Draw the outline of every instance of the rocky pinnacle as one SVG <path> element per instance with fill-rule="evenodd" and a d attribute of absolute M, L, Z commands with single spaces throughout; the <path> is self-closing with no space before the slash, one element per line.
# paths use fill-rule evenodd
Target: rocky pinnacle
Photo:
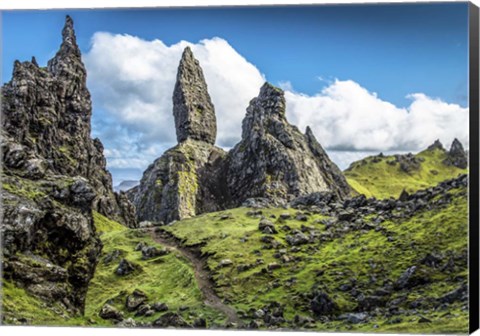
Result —
<path fill-rule="evenodd" d="M 468 164 L 468 157 L 460 141 L 456 138 L 455 138 L 449 150 L 447 159 L 445 161 L 446 164 L 452 165 L 458 168 L 465 169 L 467 168 Z"/>
<path fill-rule="evenodd" d="M 211 144 L 215 143 L 217 129 L 216 122 L 216 118 L 213 104 L 207 90 L 207 85 L 201 68 L 199 62 L 195 58 L 190 48 L 186 47 L 183 53 L 178 69 L 177 78 L 173 95 L 173 111 L 175 122 L 178 143 L 188 139 L 198 140 Z"/>

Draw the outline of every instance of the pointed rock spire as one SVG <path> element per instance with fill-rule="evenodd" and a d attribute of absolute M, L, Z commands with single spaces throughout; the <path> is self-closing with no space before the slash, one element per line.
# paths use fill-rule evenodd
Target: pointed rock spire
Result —
<path fill-rule="evenodd" d="M 458 168 L 465 169 L 467 168 L 468 164 L 468 157 L 460 141 L 456 138 L 453 141 L 449 151 L 447 159 L 443 162 L 449 165 L 452 165 Z"/>
<path fill-rule="evenodd" d="M 62 31 L 62 42 L 61 49 L 66 49 L 63 51 L 69 51 L 75 55 L 79 57 L 80 57 L 80 51 L 77 44 L 76 39 L 75 32 L 73 26 L 73 19 L 68 15 L 67 14 L 64 27 Z"/>
<path fill-rule="evenodd" d="M 62 32 L 62 42 L 60 48 L 54 57 L 48 63 L 48 70 L 54 75 L 62 74 L 63 70 L 70 69 L 68 72 L 74 72 L 78 75 L 85 77 L 86 71 L 81 59 L 81 53 L 76 41 L 76 38 L 73 26 L 73 21 L 71 17 L 67 15 L 66 17 L 64 26 Z"/>
<path fill-rule="evenodd" d="M 215 111 L 207 87 L 203 73 L 199 63 L 195 58 L 190 47 L 186 47 L 183 53 L 178 67 L 177 78 L 173 95 L 173 111 L 175 122 L 178 143 L 190 139 L 203 141 L 214 145 L 217 131 Z"/>
<path fill-rule="evenodd" d="M 441 143 L 439 139 L 436 139 L 434 143 L 427 148 L 427 150 L 431 151 L 437 149 L 441 150 L 445 150 L 442 143 Z"/>

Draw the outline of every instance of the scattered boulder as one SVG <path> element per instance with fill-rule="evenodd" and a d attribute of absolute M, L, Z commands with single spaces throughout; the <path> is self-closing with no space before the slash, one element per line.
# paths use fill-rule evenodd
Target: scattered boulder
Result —
<path fill-rule="evenodd" d="M 186 328 L 191 328 L 191 324 L 190 326 L 179 314 L 173 312 L 169 312 L 163 315 L 153 322 L 153 326 L 156 327 L 165 328 L 169 327 Z"/>
<path fill-rule="evenodd" d="M 262 219 L 259 224 L 259 226 L 258 226 L 260 231 L 265 234 L 273 234 L 277 233 L 277 231 L 274 224 L 270 221 L 266 219 Z"/>
<path fill-rule="evenodd" d="M 309 243 L 309 237 L 308 237 L 303 233 L 299 231 L 298 231 L 293 235 L 288 235 L 286 236 L 286 240 L 290 245 L 294 246 L 301 245 Z"/>
<path fill-rule="evenodd" d="M 441 303 L 446 303 L 450 304 L 457 301 L 468 301 L 468 285 L 463 283 L 460 287 L 446 294 L 438 299 Z"/>
<path fill-rule="evenodd" d="M 425 272 L 417 270 L 417 266 L 411 266 L 403 273 L 395 283 L 394 286 L 397 289 L 402 289 L 415 287 L 415 286 L 424 284 L 430 282 Z"/>
<path fill-rule="evenodd" d="M 169 309 L 168 305 L 165 303 L 159 302 L 157 302 L 153 304 L 152 307 L 156 312 L 161 312 L 168 311 Z"/>
<path fill-rule="evenodd" d="M 338 317 L 341 320 L 345 320 L 349 323 L 354 324 L 358 324 L 364 322 L 366 322 L 369 316 L 365 313 L 345 313 L 347 314 L 343 314 Z"/>
<path fill-rule="evenodd" d="M 119 321 L 123 319 L 123 314 L 118 310 L 112 306 L 107 304 L 105 304 L 101 309 L 100 313 L 99 311 L 99 316 L 103 319 L 117 320 Z"/>
<path fill-rule="evenodd" d="M 339 308 L 337 304 L 324 292 L 315 292 L 312 299 L 310 303 L 310 307 L 312 311 L 316 317 L 328 316 L 338 312 Z"/>
<path fill-rule="evenodd" d="M 130 274 L 134 272 L 139 269 L 139 266 L 131 262 L 124 258 L 120 261 L 120 262 L 117 268 L 116 267 L 115 273 L 120 276 L 125 276 Z"/>
<path fill-rule="evenodd" d="M 158 249 L 157 247 L 151 246 L 147 246 L 142 248 L 142 259 L 146 260 L 149 259 L 154 258 L 159 256 L 163 256 L 169 253 L 168 250 L 164 249 Z"/>
<path fill-rule="evenodd" d="M 126 307 L 128 311 L 134 311 L 143 304 L 146 303 L 147 299 L 147 295 L 143 292 L 137 289 L 136 289 L 131 293 L 133 294 L 128 295 L 126 299 L 125 306 Z"/>

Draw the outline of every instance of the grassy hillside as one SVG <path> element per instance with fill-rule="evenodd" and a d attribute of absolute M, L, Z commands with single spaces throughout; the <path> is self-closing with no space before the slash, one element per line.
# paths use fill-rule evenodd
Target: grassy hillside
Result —
<path fill-rule="evenodd" d="M 466 333 L 468 325 L 468 311 L 464 299 L 445 299 L 467 281 L 467 192 L 465 186 L 449 190 L 440 198 L 433 200 L 431 209 L 419 211 L 412 217 L 398 215 L 396 219 L 381 221 L 376 213 L 362 218 L 364 224 L 356 228 L 346 226 L 315 211 L 276 208 L 256 210 L 245 208 L 207 214 L 174 223 L 160 228 L 179 239 L 184 248 L 201 249 L 215 284 L 214 290 L 224 303 L 233 308 L 246 327 L 268 329 L 262 318 L 255 317 L 259 310 L 274 311 L 281 307 L 284 321 L 276 324 L 274 328 L 303 329 L 327 331 L 446 333 Z M 72 318 L 59 307 L 49 307 L 8 281 L 4 285 L 4 307 L 9 323 L 21 323 L 27 318 L 28 324 L 114 326 L 113 322 L 98 317 L 100 311 L 106 302 L 123 313 L 124 318 L 133 318 L 138 325 L 156 320 L 166 312 L 156 312 L 150 316 L 137 316 L 125 309 L 126 297 L 136 289 L 146 293 L 149 303 L 160 302 L 168 304 L 169 312 L 175 312 L 191 325 L 200 318 L 205 319 L 208 328 L 226 327 L 226 316 L 218 310 L 205 304 L 191 263 L 175 250 L 165 255 L 143 261 L 141 251 L 134 251 L 139 241 L 163 249 L 152 237 L 157 229 L 128 229 L 96 213 L 94 219 L 104 245 L 101 257 L 87 295 L 85 316 Z M 312 296 L 317 290 L 327 294 L 338 307 L 334 315 L 318 317 L 312 311 Z M 407 288 L 395 289 L 395 284 L 412 265 L 418 268 L 413 284 Z M 137 271 L 124 276 L 115 275 L 115 271 L 122 257 L 137 266 Z M 297 231 L 316 238 L 302 244 L 292 246 L 287 242 Z M 272 222 L 276 233 L 264 234 L 259 229 L 260 215 Z M 368 300 L 373 300 L 375 308 L 368 308 Z M 252 326 L 254 320 L 260 322 Z"/>
<path fill-rule="evenodd" d="M 446 165 L 443 162 L 447 156 L 447 152 L 440 149 L 424 150 L 414 156 L 420 163 L 419 169 L 413 169 L 409 172 L 403 171 L 394 156 L 371 156 L 353 163 L 344 173 L 348 182 L 355 191 L 368 197 L 384 198 L 393 197 L 398 198 L 404 188 L 409 193 L 422 189 L 433 186 L 444 180 L 456 177 L 461 174 L 465 174 L 468 170 Z"/>
<path fill-rule="evenodd" d="M 146 294 L 150 303 L 160 302 L 168 305 L 170 311 L 178 312 L 181 307 L 189 307 L 186 311 L 180 313 L 188 323 L 199 317 L 203 317 L 213 323 L 222 323 L 225 317 L 203 304 L 201 294 L 196 283 L 192 268 L 189 262 L 173 251 L 165 256 L 161 256 L 146 260 L 142 260 L 142 253 L 134 249 L 139 242 L 162 249 L 160 245 L 154 242 L 149 232 L 141 230 L 131 230 L 96 213 L 94 217 L 98 230 L 102 232 L 101 239 L 104 245 L 101 258 L 94 277 L 91 282 L 87 295 L 85 315 L 92 320 L 101 325 L 112 325 L 107 321 L 101 319 L 98 314 L 102 307 L 107 301 L 112 300 L 111 305 L 123 312 L 125 318 L 134 317 L 135 312 L 127 312 L 124 307 L 126 296 L 137 288 Z M 122 257 L 138 266 L 139 270 L 131 274 L 123 276 L 116 275 L 115 271 Z M 148 317 L 135 317 L 136 322 L 151 322 L 159 317 L 162 313 L 157 313 Z M 119 257 L 108 263 L 105 262 L 105 256 L 111 255 L 115 251 L 119 251 Z"/>
<path fill-rule="evenodd" d="M 325 225 L 320 223 L 322 215 L 309 215 L 307 222 L 292 219 L 282 220 L 278 216 L 285 212 L 295 216 L 296 211 L 292 209 L 262 209 L 263 215 L 275 222 L 278 233 L 271 236 L 281 245 L 274 248 L 260 241 L 264 235 L 258 229 L 259 219 L 248 216 L 249 209 L 241 208 L 226 212 L 209 214 L 176 223 L 166 229 L 189 245 L 204 244 L 202 251 L 210 255 L 209 264 L 217 284 L 217 292 L 242 314 L 247 315 L 275 301 L 285 308 L 284 318 L 291 322 L 296 315 L 313 317 L 307 296 L 316 287 L 328 294 L 338 305 L 341 313 L 358 311 L 358 298 L 352 296 L 351 285 L 366 296 L 372 295 L 386 284 L 393 283 L 412 265 L 417 265 L 421 271 L 430 275 L 428 283 L 405 290 L 395 291 L 384 299 L 386 306 L 397 300 L 401 314 L 390 315 L 382 313 L 374 314 L 366 322 L 357 324 L 335 319 L 324 322 L 317 320 L 307 327 L 319 330 L 407 332 L 467 332 L 468 314 L 463 304 L 457 302 L 446 308 L 439 309 L 435 300 L 458 287 L 458 279 L 467 279 L 466 255 L 467 251 L 467 206 L 466 189 L 451 192 L 454 199 L 446 208 L 423 212 L 409 219 L 383 222 L 380 230 L 364 230 L 348 232 L 334 239 L 292 248 L 286 241 L 287 230 L 281 228 L 287 224 L 292 230 L 306 228 L 320 236 L 326 232 Z M 425 266 L 420 261 L 430 253 L 444 255 L 442 262 L 447 262 L 446 255 L 461 262 L 452 271 L 443 271 Z M 417 302 L 422 302 L 420 310 L 410 308 Z M 221 219 L 224 214 L 230 214 L 230 219 Z M 430 322 L 419 323 L 423 316 Z M 279 265 L 278 269 L 273 270 L 273 263 Z M 292 324 L 287 322 L 284 327 L 291 328 Z M 283 254 L 287 259 L 278 256 Z"/>

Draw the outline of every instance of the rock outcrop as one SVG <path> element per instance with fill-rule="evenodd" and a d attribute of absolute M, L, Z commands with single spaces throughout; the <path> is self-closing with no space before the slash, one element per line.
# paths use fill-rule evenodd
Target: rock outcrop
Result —
<path fill-rule="evenodd" d="M 468 156 L 459 140 L 455 138 L 447 154 L 448 154 L 447 158 L 445 159 L 444 163 L 448 165 L 454 166 L 461 169 L 466 169 L 468 166 Z"/>
<path fill-rule="evenodd" d="M 3 115 L 2 126 L 6 133 L 12 137 L 18 146 L 29 149 L 38 155 L 38 160 L 32 163 L 38 171 L 37 178 L 41 178 L 45 172 L 69 176 L 81 176 L 87 179 L 94 188 L 97 194 L 94 200 L 94 209 L 106 216 L 132 227 L 136 224 L 123 216 L 112 189 L 111 175 L 106 169 L 106 161 L 103 155 L 103 145 L 99 139 L 91 140 L 91 116 L 92 112 L 90 94 L 86 85 L 86 70 L 82 62 L 80 51 L 76 42 L 72 19 L 68 16 L 62 32 L 63 39 L 59 50 L 49 62 L 46 68 L 40 67 L 34 62 L 23 62 L 15 61 L 12 80 L 2 88 L 2 111 Z M 20 147 L 10 150 L 18 151 Z"/>
<path fill-rule="evenodd" d="M 95 231 L 92 210 L 130 226 L 136 225 L 132 207 L 124 195 L 115 195 L 112 190 L 111 177 L 107 170 L 101 142 L 90 138 L 91 99 L 86 84 L 86 73 L 76 41 L 71 17 L 67 17 L 62 34 L 63 40 L 60 49 L 46 67 L 39 67 L 34 58 L 31 62 L 15 62 L 12 80 L 2 87 L 2 123 L 1 144 L 3 165 L 2 178 L 2 190 L 3 216 L 1 230 L 3 253 L 4 278 L 14 283 L 47 302 L 62 305 L 72 313 L 82 312 L 88 284 L 93 274 L 102 245 Z"/>
<path fill-rule="evenodd" d="M 178 68 L 176 84 L 173 95 L 173 111 L 175 122 L 178 143 L 188 139 L 202 141 L 212 145 L 215 143 L 217 130 L 215 113 L 200 64 L 194 57 L 190 48 L 186 47 L 184 51 Z"/>
<path fill-rule="evenodd" d="M 309 127 L 304 135 L 294 126 L 288 123 L 286 116 L 285 100 L 283 91 L 266 82 L 261 88 L 259 96 L 250 102 L 242 127 L 242 140 L 230 151 L 227 177 L 229 190 L 232 198 L 238 204 L 249 198 L 265 198 L 280 202 L 290 200 L 298 196 L 315 192 L 326 191 L 332 191 L 341 198 L 349 195 L 350 189 L 343 175 L 338 168 L 329 158 L 314 136 Z"/>
<path fill-rule="evenodd" d="M 183 53 L 178 70 L 177 79 L 173 96 L 175 124 L 179 144 L 166 152 L 145 171 L 139 186 L 128 191 L 127 195 L 135 203 L 138 221 L 169 222 L 205 213 L 239 206 L 248 200 L 255 202 L 261 198 L 267 204 L 283 204 L 296 197 L 314 192 L 329 191 L 341 199 L 350 194 L 350 188 L 338 167 L 333 163 L 315 138 L 309 127 L 304 135 L 298 129 L 287 122 L 285 112 L 285 100 L 283 91 L 267 83 L 261 88 L 260 95 L 252 100 L 243 123 L 242 140 L 228 153 L 213 145 L 216 137 L 216 122 L 215 113 L 199 63 L 188 46 Z"/>
<path fill-rule="evenodd" d="M 206 212 L 221 210 L 226 202 L 227 196 L 225 183 L 222 182 L 226 152 L 213 145 L 216 137 L 216 120 L 213 107 L 199 63 L 193 56 L 191 50 L 187 47 L 183 53 L 178 70 L 177 80 L 173 96 L 173 109 L 177 133 L 178 145 L 168 150 L 145 171 L 138 187 L 128 193 L 137 208 L 137 217 L 139 221 L 170 222 L 174 220 L 191 217 Z"/>
<path fill-rule="evenodd" d="M 202 141 L 187 139 L 167 151 L 151 165 L 147 169 L 144 173 L 139 186 L 137 187 L 133 196 L 133 201 L 136 207 L 138 220 L 168 223 L 175 220 L 191 217 L 202 213 L 221 210 L 227 196 L 224 185 L 221 181 L 226 152 L 221 149 Z"/>

